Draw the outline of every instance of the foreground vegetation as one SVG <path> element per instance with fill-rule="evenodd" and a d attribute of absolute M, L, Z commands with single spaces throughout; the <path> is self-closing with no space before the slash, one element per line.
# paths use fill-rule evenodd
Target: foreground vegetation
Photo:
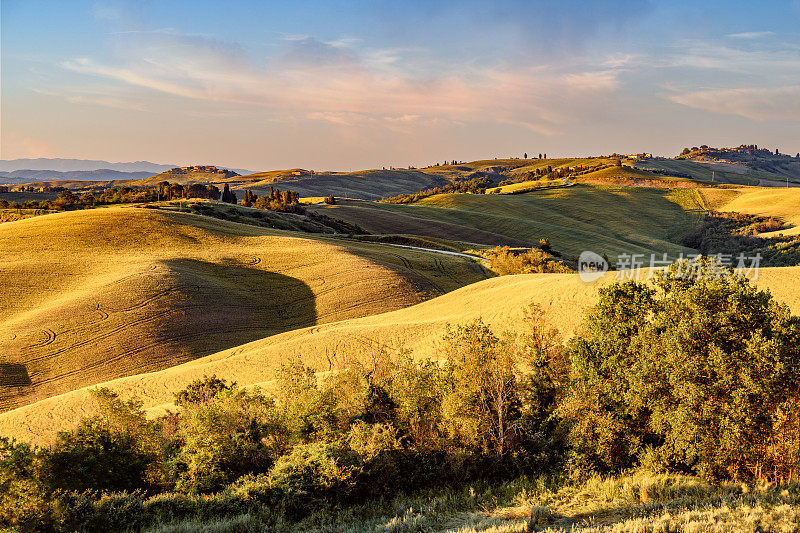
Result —
<path fill-rule="evenodd" d="M 123 400 L 106 389 L 95 390 L 98 411 L 45 449 L 5 440 L 0 458 L 2 520 L 17 527 L 61 530 L 153 527 L 163 531 L 195 531 L 210 523 L 221 530 L 293 529 L 417 531 L 425 528 L 514 531 L 536 526 L 604 528 L 610 524 L 633 530 L 649 527 L 669 530 L 695 523 L 722 527 L 754 522 L 784 526 L 797 523 L 797 486 L 786 484 L 800 475 L 797 453 L 800 436 L 795 383 L 800 375 L 800 320 L 766 294 L 710 260 L 701 260 L 695 277 L 686 277 L 687 262 L 676 264 L 652 285 L 629 282 L 605 287 L 578 335 L 565 345 L 537 306 L 526 311 L 524 334 L 494 332 L 480 320 L 448 329 L 436 360 L 413 360 L 408 352 L 376 349 L 359 358 L 345 353 L 334 359 L 331 373 L 317 374 L 297 358 L 284 364 L 270 393 L 241 388 L 216 377 L 201 378 L 175 395 L 177 410 L 150 421 L 135 400 Z M 616 480 L 597 477 L 628 472 L 633 467 L 642 471 Z"/>

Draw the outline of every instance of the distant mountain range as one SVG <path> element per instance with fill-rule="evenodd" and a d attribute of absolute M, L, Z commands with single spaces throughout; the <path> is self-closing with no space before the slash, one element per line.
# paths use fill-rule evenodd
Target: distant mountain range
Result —
<path fill-rule="evenodd" d="M 135 180 L 148 178 L 154 175 L 152 172 L 141 171 L 135 172 L 125 172 L 114 170 L 102 169 L 87 171 L 69 171 L 63 172 L 51 170 L 37 170 L 26 169 L 7 172 L 0 172 L 0 183 L 5 184 L 23 184 L 41 181 L 58 181 L 69 180 L 92 181 L 131 180 Z"/>
<path fill-rule="evenodd" d="M 102 180 L 123 179 L 139 179 L 152 176 L 179 166 L 174 164 L 157 164 L 146 161 L 124 162 L 115 163 L 99 160 L 66 159 L 62 158 L 38 158 L 28 159 L 0 160 L 0 179 L 11 182 L 7 178 L 14 178 L 13 183 L 25 183 L 16 180 L 20 178 L 56 180 L 61 179 Z M 243 175 L 253 173 L 249 170 L 229 168 L 235 172 Z M 21 171 L 30 172 L 22 175 Z M 32 171 L 39 171 L 39 173 L 29 173 Z"/>

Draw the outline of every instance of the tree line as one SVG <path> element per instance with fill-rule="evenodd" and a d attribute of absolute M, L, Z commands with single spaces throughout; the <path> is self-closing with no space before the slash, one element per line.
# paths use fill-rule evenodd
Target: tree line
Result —
<path fill-rule="evenodd" d="M 486 189 L 494 185 L 493 179 L 487 176 L 483 176 L 455 182 L 439 187 L 424 190 L 411 194 L 402 194 L 382 199 L 381 202 L 399 204 L 409 204 L 434 195 L 441 194 L 466 193 L 477 194 L 484 194 Z"/>

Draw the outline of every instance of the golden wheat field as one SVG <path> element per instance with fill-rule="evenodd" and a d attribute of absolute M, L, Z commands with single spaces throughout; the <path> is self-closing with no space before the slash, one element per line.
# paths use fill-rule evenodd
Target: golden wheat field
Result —
<path fill-rule="evenodd" d="M 6 410 L 70 390 L 124 376 L 161 369 L 280 332 L 399 309 L 488 276 L 478 264 L 467 259 L 354 241 L 311 239 L 306 235 L 271 230 L 189 214 L 131 207 L 118 207 L 53 214 L 0 225 L 3 301 L 0 311 L 0 409 Z"/>
<path fill-rule="evenodd" d="M 294 330 L 264 338 L 156 372 L 117 379 L 104 384 L 127 398 L 138 397 L 154 415 L 169 407 L 174 393 L 196 378 L 214 374 L 245 386 L 260 384 L 268 388 L 276 369 L 291 357 L 298 357 L 318 371 L 327 371 L 338 356 L 372 357 L 384 350 L 412 349 L 416 358 L 436 358 L 437 346 L 448 324 L 461 324 L 479 318 L 499 331 L 520 325 L 524 309 L 532 303 L 541 305 L 552 324 L 565 338 L 571 336 L 580 325 L 584 312 L 596 301 L 598 288 L 615 281 L 616 273 L 608 273 L 602 280 L 586 284 L 575 274 L 531 274 L 492 278 L 409 307 L 376 315 L 330 322 Z M 72 427 L 93 408 L 87 387 L 43 400 L 0 415 L 0 434 L 40 443 L 49 442 L 57 430 Z M 800 267 L 761 269 L 756 284 L 771 291 L 778 300 L 787 304 L 794 313 L 800 312 L 800 292 L 791 281 L 800 275 Z"/>

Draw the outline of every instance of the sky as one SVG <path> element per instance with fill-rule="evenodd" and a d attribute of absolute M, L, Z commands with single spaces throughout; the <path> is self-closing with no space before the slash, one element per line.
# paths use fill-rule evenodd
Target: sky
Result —
<path fill-rule="evenodd" d="M 211 164 L 256 170 L 303 167 L 318 170 L 419 166 L 450 159 L 467 160 L 545 153 L 552 157 L 646 152 L 673 157 L 685 146 L 757 144 L 793 154 L 800 151 L 800 0 L 775 2 L 590 0 L 531 1 L 296 1 L 0 0 L 0 158 L 59 157 L 182 164 Z"/>

